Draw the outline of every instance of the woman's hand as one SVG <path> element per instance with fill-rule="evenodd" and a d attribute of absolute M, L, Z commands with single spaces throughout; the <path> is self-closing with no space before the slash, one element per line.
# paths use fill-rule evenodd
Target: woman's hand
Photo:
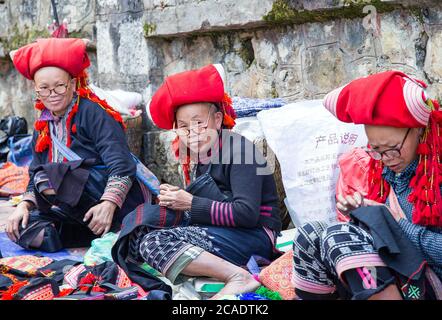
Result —
<path fill-rule="evenodd" d="M 364 205 L 364 200 L 362 194 L 358 192 L 355 192 L 352 196 L 350 195 L 345 196 L 345 197 L 341 194 L 340 193 L 337 197 L 337 201 L 336 205 L 339 211 L 340 211 L 345 215 L 347 215 L 352 211 Z"/>
<path fill-rule="evenodd" d="M 83 222 L 88 221 L 92 216 L 92 219 L 89 224 L 88 227 L 94 234 L 99 235 L 103 235 L 107 233 L 110 229 L 112 224 L 113 216 L 117 207 L 118 206 L 114 203 L 105 199 L 104 201 L 96 205 L 88 210 L 84 217 Z"/>
<path fill-rule="evenodd" d="M 385 206 L 390 212 L 396 221 L 399 221 L 404 216 L 400 212 L 393 210 L 389 207 L 382 203 L 377 202 L 373 200 L 368 199 L 364 199 L 362 195 L 358 192 L 356 192 L 351 196 L 349 195 L 344 198 L 341 194 L 338 197 L 336 206 L 344 215 L 348 215 L 352 211 L 360 207 L 373 206 Z"/>
<path fill-rule="evenodd" d="M 164 206 L 169 208 L 173 210 L 182 211 L 190 210 L 192 203 L 193 195 L 175 186 L 167 185 L 160 185 L 160 194 L 158 197 L 160 206 Z"/>
<path fill-rule="evenodd" d="M 26 228 L 28 223 L 30 211 L 33 205 L 29 201 L 24 201 L 19 203 L 13 213 L 8 217 L 6 227 L 6 231 L 7 235 L 12 241 L 16 242 L 19 237 L 19 225 L 21 221 L 22 228 Z"/>
<path fill-rule="evenodd" d="M 340 193 L 337 197 L 337 201 L 336 205 L 339 210 L 340 211 L 345 215 L 347 215 L 352 211 L 362 206 L 373 206 L 384 205 L 384 204 L 371 200 L 363 198 L 365 197 L 361 194 L 362 193 L 356 192 L 352 195 L 348 195 L 345 197 L 341 194 Z"/>

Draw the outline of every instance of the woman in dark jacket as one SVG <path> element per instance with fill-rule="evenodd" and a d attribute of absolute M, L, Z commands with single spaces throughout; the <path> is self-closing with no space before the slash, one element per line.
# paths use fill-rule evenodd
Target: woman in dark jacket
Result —
<path fill-rule="evenodd" d="M 298 297 L 305 299 L 346 299 L 395 300 L 442 299 L 442 194 L 440 157 L 441 153 L 440 128 L 442 117 L 438 102 L 427 97 L 424 83 L 398 71 L 387 71 L 354 80 L 347 85 L 330 92 L 324 99 L 324 105 L 339 121 L 364 125 L 369 144 L 366 150 L 371 157 L 366 167 L 360 169 L 367 172 L 366 181 L 358 182 L 366 187 L 367 192 L 358 189 L 354 194 L 337 194 L 337 208 L 350 218 L 348 222 L 328 225 L 323 222 L 313 221 L 296 229 L 294 244 L 294 271 L 293 280 Z M 358 176 L 357 173 L 344 171 L 340 174 Z"/>
<path fill-rule="evenodd" d="M 123 243 L 127 234 L 128 255 L 135 261 L 147 263 L 159 271 L 173 283 L 178 282 L 181 276 L 207 276 L 225 282 L 225 286 L 216 296 L 254 291 L 259 285 L 252 275 L 239 266 L 245 266 L 254 254 L 270 260 L 275 256 L 275 238 L 281 228 L 275 183 L 272 174 L 265 167 L 265 160 L 260 152 L 254 149 L 254 145 L 243 137 L 228 131 L 235 125 L 231 101 L 225 93 L 223 80 L 221 75 L 223 71 L 221 65 L 210 65 L 203 68 L 169 76 L 152 98 L 149 109 L 153 121 L 158 127 L 175 131 L 177 137 L 173 144 L 174 152 L 180 161 L 185 189 L 165 184 L 160 186 L 159 205 L 144 205 L 140 207 L 123 221 L 124 227 L 119 240 L 113 250 L 114 260 L 123 261 L 118 256 L 125 251 Z"/>
<path fill-rule="evenodd" d="M 117 231 L 124 216 L 144 201 L 141 185 L 135 180 L 136 167 L 130 153 L 126 140 L 121 116 L 89 89 L 85 70 L 90 64 L 86 51 L 85 41 L 78 39 L 59 39 L 54 38 L 38 40 L 17 50 L 13 55 L 13 61 L 19 72 L 29 79 L 34 81 L 35 89 L 38 100 L 35 106 L 39 114 L 34 126 L 33 139 L 33 160 L 29 169 L 30 181 L 22 201 L 9 219 L 6 230 L 9 238 L 25 248 L 36 248 L 46 251 L 56 251 L 64 247 L 88 246 L 91 240 L 110 231 Z"/>

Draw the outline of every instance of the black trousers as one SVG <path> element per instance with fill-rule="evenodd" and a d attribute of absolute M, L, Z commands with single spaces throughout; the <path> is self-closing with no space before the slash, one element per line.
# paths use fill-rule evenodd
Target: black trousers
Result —
<path fill-rule="evenodd" d="M 83 218 L 89 209 L 99 203 L 91 197 L 89 197 L 87 193 L 83 193 L 77 206 L 73 207 L 57 201 L 54 196 L 41 196 L 53 206 L 49 210 L 44 212 L 37 209 L 32 211 L 30 215 L 28 224 L 26 228 L 21 230 L 18 244 L 26 249 L 38 249 L 42 251 L 55 252 L 63 248 L 84 247 L 90 246 L 91 241 L 98 237 L 88 227 L 89 221 L 83 222 Z M 34 248 L 30 246 L 34 238 L 39 234 L 42 229 L 45 229 L 42 245 L 38 248 Z M 118 218 L 117 211 L 114 216 L 112 226 L 110 231 L 117 233 L 121 225 Z"/>

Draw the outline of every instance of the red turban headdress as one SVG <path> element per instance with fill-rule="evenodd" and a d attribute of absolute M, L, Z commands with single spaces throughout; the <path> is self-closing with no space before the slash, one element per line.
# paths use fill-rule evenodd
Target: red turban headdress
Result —
<path fill-rule="evenodd" d="M 67 117 L 66 128 L 68 132 L 67 141 L 68 148 L 71 143 L 71 132 L 76 133 L 76 127 L 73 121 L 75 115 L 78 111 L 80 98 L 88 99 L 96 103 L 125 128 L 125 126 L 120 114 L 113 109 L 106 101 L 101 99 L 92 92 L 88 85 L 88 78 L 86 70 L 90 63 L 86 50 L 86 44 L 82 39 L 72 38 L 47 38 L 45 39 L 39 39 L 32 43 L 18 49 L 13 56 L 13 63 L 19 72 L 28 79 L 33 80 L 35 73 L 40 69 L 44 67 L 57 67 L 66 71 L 74 78 L 76 78 L 76 84 L 75 88 L 78 96 L 77 100 Z M 52 161 L 52 142 L 49 130 L 48 121 L 37 118 L 34 124 L 34 128 L 38 133 L 38 137 L 35 144 L 35 151 L 40 153 L 48 149 L 48 160 Z M 46 109 L 44 105 L 38 98 L 35 104 L 35 108 L 40 111 Z"/>
<path fill-rule="evenodd" d="M 14 65 L 21 74 L 28 79 L 33 80 L 35 74 L 40 68 L 52 66 L 60 68 L 69 73 L 72 77 L 76 77 L 82 73 L 90 64 L 86 49 L 86 45 L 83 40 L 74 38 L 48 38 L 46 39 L 39 39 L 32 43 L 22 47 L 14 54 L 13 59 Z"/>
<path fill-rule="evenodd" d="M 224 119 L 223 123 L 228 129 L 232 128 L 235 124 L 234 120 L 236 116 L 232 106 L 232 102 L 229 96 L 225 93 L 224 86 L 223 75 L 224 71 L 221 65 L 209 65 L 199 69 L 182 72 L 167 77 L 161 86 L 153 96 L 148 108 L 151 118 L 155 125 L 163 129 L 172 129 L 175 118 L 175 112 L 178 107 L 188 104 L 202 102 L 208 102 L 218 104 L 224 114 Z"/>
<path fill-rule="evenodd" d="M 223 124 L 225 128 L 230 129 L 234 127 L 235 123 L 236 115 L 233 108 L 231 99 L 224 89 L 224 68 L 219 64 L 205 66 L 196 70 L 192 70 L 179 73 L 167 77 L 164 82 L 154 95 L 147 109 L 154 124 L 160 128 L 169 130 L 173 128 L 176 110 L 181 106 L 192 103 L 207 102 L 216 104 L 223 113 Z M 188 153 L 182 163 L 185 181 L 186 185 L 190 183 L 190 157 Z M 179 158 L 179 136 L 173 141 L 172 146 L 177 158 Z"/>
<path fill-rule="evenodd" d="M 412 78 L 401 72 L 395 71 L 387 71 L 355 80 L 344 86 L 334 90 L 325 96 L 323 104 L 335 117 L 344 122 L 359 124 L 397 127 L 402 128 L 414 128 L 421 127 L 426 129 L 416 151 L 420 159 L 415 176 L 410 180 L 411 193 L 407 201 L 413 204 L 413 223 L 428 226 L 442 226 L 442 199 L 440 188 L 442 181 L 442 167 L 439 159 L 442 154 L 442 113 L 436 100 L 428 99 L 425 93 L 426 84 L 421 81 Z M 385 203 L 390 187 L 382 177 L 382 162 L 371 159 L 370 166 L 369 182 L 370 188 L 367 198 Z"/>

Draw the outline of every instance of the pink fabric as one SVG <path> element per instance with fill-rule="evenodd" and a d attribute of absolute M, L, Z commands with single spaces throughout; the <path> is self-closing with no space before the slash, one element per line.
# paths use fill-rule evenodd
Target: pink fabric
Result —
<path fill-rule="evenodd" d="M 338 163 L 339 161 L 340 172 L 336 186 L 336 195 L 342 194 L 343 196 L 352 195 L 357 191 L 364 195 L 368 194 L 368 165 L 371 157 L 361 148 L 355 148 L 339 157 Z M 349 221 L 349 217 L 344 215 L 336 208 L 338 221 L 345 222 Z"/>

